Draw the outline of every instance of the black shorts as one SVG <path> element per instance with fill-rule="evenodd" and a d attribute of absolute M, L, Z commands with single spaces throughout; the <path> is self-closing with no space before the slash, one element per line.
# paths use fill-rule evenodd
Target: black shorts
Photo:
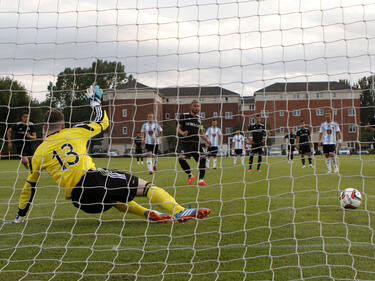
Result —
<path fill-rule="evenodd" d="M 250 154 L 255 154 L 262 155 L 263 153 L 263 143 L 254 143 L 251 148 Z"/>
<path fill-rule="evenodd" d="M 139 155 L 144 153 L 143 152 L 142 148 L 136 148 L 135 153 L 135 154 Z"/>
<path fill-rule="evenodd" d="M 294 152 L 296 150 L 296 146 L 294 145 L 288 145 L 288 152 Z"/>
<path fill-rule="evenodd" d="M 182 154 L 188 159 L 192 157 L 196 160 L 200 157 L 204 157 L 207 155 L 206 154 L 203 149 L 203 145 L 196 142 L 179 142 L 178 147 L 178 151 L 176 151 L 180 154 Z"/>
<path fill-rule="evenodd" d="M 326 154 L 335 154 L 336 152 L 336 145 L 334 144 L 323 144 L 323 153 Z"/>
<path fill-rule="evenodd" d="M 311 151 L 310 144 L 300 144 L 299 146 L 300 154 L 306 154 L 311 153 Z"/>
<path fill-rule="evenodd" d="M 33 156 L 34 151 L 33 150 L 32 146 L 30 142 L 25 142 L 25 144 L 19 144 L 15 145 L 15 147 L 16 153 L 22 157 L 29 157 Z"/>
<path fill-rule="evenodd" d="M 106 211 L 112 207 L 118 202 L 122 202 L 125 203 L 133 200 L 134 196 L 136 195 L 138 184 L 138 178 L 136 177 L 121 171 L 104 169 L 98 168 L 100 169 L 88 171 L 77 185 L 72 191 L 72 201 L 74 206 L 87 213 L 100 213 Z"/>
<path fill-rule="evenodd" d="M 243 149 L 236 149 L 235 148 L 234 153 L 236 156 L 243 155 Z"/>
<path fill-rule="evenodd" d="M 147 152 L 151 152 L 156 155 L 158 154 L 158 144 L 153 144 L 155 145 L 150 144 L 146 144 L 145 147 Z"/>
<path fill-rule="evenodd" d="M 218 147 L 216 146 L 210 146 L 212 147 L 208 147 L 208 156 L 216 156 L 218 152 Z"/>

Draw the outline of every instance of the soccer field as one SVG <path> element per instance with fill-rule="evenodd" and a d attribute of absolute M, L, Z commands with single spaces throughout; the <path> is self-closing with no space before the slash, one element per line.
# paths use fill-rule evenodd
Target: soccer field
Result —
<path fill-rule="evenodd" d="M 159 158 L 158 171 L 154 176 L 148 175 L 146 165 L 139 166 L 129 158 L 95 159 L 97 167 L 105 167 L 132 171 L 138 176 L 152 181 L 172 194 L 184 206 L 211 208 L 211 215 L 205 220 L 191 220 L 184 224 L 160 224 L 147 221 L 132 214 L 125 215 L 113 208 L 101 215 L 90 215 L 76 210 L 70 201 L 65 200 L 63 193 L 46 174 L 42 176 L 26 224 L 0 224 L 0 280 L 95 280 L 308 280 L 375 280 L 375 249 L 374 240 L 375 218 L 375 165 L 374 156 L 340 156 L 340 174 L 326 175 L 324 158 L 316 157 L 316 169 L 306 168 L 302 170 L 299 157 L 290 165 L 284 157 L 270 157 L 263 163 L 261 173 L 247 173 L 247 167 L 238 166 L 233 167 L 231 158 L 219 159 L 220 169 L 207 171 L 206 176 L 207 187 L 186 186 L 187 177 L 180 168 L 175 158 Z M 13 219 L 17 211 L 18 196 L 26 178 L 27 170 L 15 160 L 0 161 L 1 184 L 0 193 L 0 212 L 2 219 Z M 363 202 L 359 209 L 346 211 L 339 207 L 339 190 L 353 186 L 362 193 Z M 140 197 L 137 202 L 146 204 L 146 200 Z"/>

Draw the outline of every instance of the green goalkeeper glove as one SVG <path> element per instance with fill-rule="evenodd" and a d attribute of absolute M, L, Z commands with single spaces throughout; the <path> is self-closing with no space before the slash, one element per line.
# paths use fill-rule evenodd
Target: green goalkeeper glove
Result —
<path fill-rule="evenodd" d="M 100 87 L 96 85 L 94 88 L 93 84 L 91 87 L 86 90 L 86 97 L 91 106 L 93 106 L 93 107 L 101 104 L 101 99 L 103 95 L 103 91 Z"/>

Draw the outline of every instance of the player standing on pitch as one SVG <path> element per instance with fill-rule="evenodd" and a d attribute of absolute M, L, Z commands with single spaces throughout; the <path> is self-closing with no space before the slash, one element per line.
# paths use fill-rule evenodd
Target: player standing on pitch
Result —
<path fill-rule="evenodd" d="M 133 144 L 135 148 L 135 152 L 137 160 L 137 164 L 140 165 L 140 162 L 143 166 L 143 158 L 142 141 L 142 136 L 141 132 L 137 132 L 137 134 L 135 138 L 134 137 L 134 142 Z"/>
<path fill-rule="evenodd" d="M 254 154 L 258 154 L 257 172 L 260 172 L 261 162 L 262 164 L 263 147 L 265 147 L 266 142 L 268 135 L 269 137 L 269 131 L 268 134 L 265 128 L 265 125 L 261 123 L 261 119 L 260 115 L 256 115 L 256 123 L 254 124 L 249 124 L 248 129 L 248 137 L 252 139 L 250 140 L 251 148 L 249 162 L 249 167 L 248 171 L 251 172 L 252 170 L 252 166 L 253 162 Z"/>
<path fill-rule="evenodd" d="M 232 140 L 234 153 L 233 161 L 233 165 L 236 165 L 237 161 L 237 156 L 241 157 L 241 165 L 244 166 L 245 164 L 244 162 L 245 158 L 244 154 L 245 148 L 245 139 L 240 130 L 236 130 L 236 133 Z"/>
<path fill-rule="evenodd" d="M 311 138 L 310 131 L 305 125 L 304 121 L 302 119 L 301 124 L 301 128 L 297 131 L 296 136 L 296 143 L 301 154 L 302 168 L 305 168 L 305 157 L 306 153 L 308 155 L 309 167 L 312 168 L 311 145 Z"/>
<path fill-rule="evenodd" d="M 109 122 L 106 112 L 101 109 L 101 99 L 103 91 L 97 86 L 87 90 L 87 97 L 96 114 L 95 120 L 88 124 L 81 124 L 71 128 L 64 128 L 64 115 L 59 110 L 53 109 L 45 113 L 46 140 L 37 148 L 32 159 L 32 166 L 20 195 L 18 210 L 15 220 L 7 223 L 19 223 L 23 222 L 34 197 L 36 189 L 42 170 L 44 170 L 55 180 L 56 184 L 64 189 L 66 199 L 71 199 L 74 206 L 87 213 L 101 213 L 115 206 L 120 212 L 125 212 L 127 208 L 125 203 L 133 200 L 134 196 L 146 196 L 150 201 L 173 213 L 174 217 L 168 214 L 164 214 L 148 209 L 147 217 L 153 220 L 164 222 L 172 222 L 177 219 L 181 223 L 193 218 L 201 219 L 209 215 L 210 210 L 203 208 L 197 209 L 185 208 L 178 204 L 173 197 L 164 190 L 144 180 L 122 171 L 96 168 L 92 158 L 87 153 L 87 145 L 91 138 L 107 129 Z"/>
<path fill-rule="evenodd" d="M 36 132 L 35 127 L 33 123 L 29 121 L 29 112 L 21 112 L 21 121 L 16 123 L 12 127 L 8 129 L 7 133 L 8 143 L 8 148 L 10 152 L 12 149 L 14 144 L 17 154 L 20 154 L 22 164 L 27 168 L 29 168 L 29 163 L 31 163 L 31 158 L 33 154 L 32 140 L 36 139 Z M 12 132 L 14 132 L 14 137 L 12 140 Z"/>
<path fill-rule="evenodd" d="M 331 158 L 332 160 L 335 174 L 339 172 L 336 156 L 336 143 L 338 138 L 338 145 L 340 146 L 342 142 L 340 129 L 338 125 L 335 121 L 332 121 L 332 117 L 331 112 L 326 112 L 325 117 L 326 121 L 321 124 L 319 131 L 319 145 L 323 145 L 323 152 L 325 156 L 326 160 L 326 164 L 328 169 L 328 173 L 332 173 L 331 166 Z"/>
<path fill-rule="evenodd" d="M 203 127 L 202 123 L 201 118 L 198 113 L 200 112 L 200 104 L 197 100 L 193 100 L 190 106 L 190 113 L 183 113 L 179 116 L 177 130 L 179 135 L 177 148 L 179 155 L 179 162 L 182 168 L 188 176 L 188 185 L 192 185 L 195 178 L 190 169 L 190 167 L 186 160 L 193 157 L 198 164 L 199 162 L 199 178 L 198 185 L 208 185 L 204 180 L 206 164 L 206 155 L 203 150 L 203 145 L 200 138 L 202 137 L 210 147 L 211 143 L 205 135 L 203 131 Z"/>
<path fill-rule="evenodd" d="M 142 135 L 142 142 L 146 149 L 147 157 L 147 165 L 150 175 L 157 170 L 156 165 L 158 157 L 159 139 L 160 135 L 163 131 L 160 125 L 154 119 L 154 113 L 149 113 L 147 118 L 147 122 L 143 124 L 141 131 Z"/>
<path fill-rule="evenodd" d="M 215 119 L 216 120 L 212 120 L 211 127 L 208 128 L 206 132 L 206 136 L 207 136 L 211 143 L 211 145 L 208 149 L 208 159 L 206 165 L 208 169 L 210 165 L 210 158 L 213 157 L 213 169 L 216 169 L 217 163 L 217 154 L 219 150 L 219 149 L 222 145 L 222 142 L 223 138 L 221 129 L 217 127 L 217 120 Z"/>
<path fill-rule="evenodd" d="M 285 139 L 287 147 L 287 157 L 289 162 L 292 162 L 293 160 L 294 154 L 293 154 L 296 149 L 295 140 L 296 142 L 296 136 L 293 131 L 293 128 L 289 128 L 289 133 L 285 135 Z"/>

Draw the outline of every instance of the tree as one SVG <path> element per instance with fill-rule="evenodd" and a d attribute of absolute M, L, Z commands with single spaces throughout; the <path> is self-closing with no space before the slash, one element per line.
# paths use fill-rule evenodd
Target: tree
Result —
<path fill-rule="evenodd" d="M 176 132 L 177 125 L 175 121 L 168 121 L 170 122 L 165 122 L 164 125 L 163 135 L 166 137 L 167 141 L 167 147 L 166 152 L 174 153 L 176 150 L 177 141 Z"/>
<path fill-rule="evenodd" d="M 80 122 L 90 120 L 92 114 L 92 110 L 85 100 L 84 95 L 86 89 L 95 83 L 105 90 L 114 87 L 118 84 L 134 78 L 130 74 L 129 78 L 125 72 L 125 66 L 120 62 L 114 62 L 99 60 L 93 62 L 91 66 L 87 68 L 75 67 L 77 68 L 66 68 L 63 72 L 59 73 L 56 83 L 54 85 L 51 81 L 48 86 L 47 103 L 48 104 L 55 108 L 60 108 L 64 113 L 65 119 L 71 123 Z"/>

